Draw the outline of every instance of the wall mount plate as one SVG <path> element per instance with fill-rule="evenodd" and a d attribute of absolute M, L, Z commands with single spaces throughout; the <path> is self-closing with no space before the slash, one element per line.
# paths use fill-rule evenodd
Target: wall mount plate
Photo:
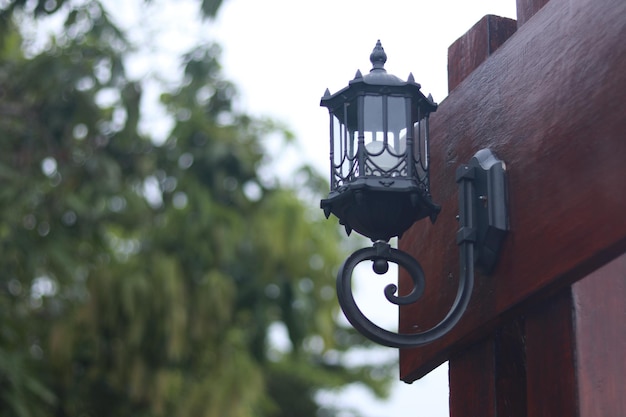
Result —
<path fill-rule="evenodd" d="M 470 239 L 475 242 L 475 263 L 488 275 L 494 268 L 497 262 L 503 241 L 507 233 L 510 229 L 509 224 L 508 201 L 506 179 L 506 165 L 494 155 L 490 149 L 482 149 L 475 154 L 468 164 L 460 166 L 457 170 L 456 179 L 460 186 L 459 199 L 459 219 L 461 223 L 461 227 L 457 235 L 457 244 Z"/>

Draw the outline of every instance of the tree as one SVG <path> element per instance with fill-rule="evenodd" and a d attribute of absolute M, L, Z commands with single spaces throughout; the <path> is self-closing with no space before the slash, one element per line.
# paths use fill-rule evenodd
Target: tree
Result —
<path fill-rule="evenodd" d="M 0 96 L 0 147 L 0 216 L 0 415 L 25 416 L 53 415 L 134 416 L 314 416 L 320 409 L 313 399 L 318 389 L 339 387 L 352 382 L 363 382 L 382 395 L 386 382 L 367 367 L 346 368 L 340 360 L 343 351 L 364 341 L 335 322 L 336 306 L 331 278 L 342 257 L 339 229 L 303 202 L 303 198 L 318 195 L 321 180 L 306 166 L 294 176 L 303 190 L 260 176 L 259 169 L 270 162 L 261 145 L 263 136 L 281 133 L 289 143 L 291 134 L 275 122 L 256 119 L 233 109 L 236 88 L 221 77 L 218 46 L 199 47 L 181 58 L 185 82 L 164 92 L 162 101 L 175 122 L 169 138 L 160 145 L 140 131 L 142 83 L 126 77 L 123 53 L 133 47 L 97 1 L 8 1 L 0 13 Z M 26 56 L 20 26 L 47 13 L 62 17 L 64 28 L 45 50 Z M 269 343 L 270 329 L 285 328 L 291 345 L 280 351 Z M 214 15 L 220 2 L 203 1 L 200 5 L 206 16 Z"/>

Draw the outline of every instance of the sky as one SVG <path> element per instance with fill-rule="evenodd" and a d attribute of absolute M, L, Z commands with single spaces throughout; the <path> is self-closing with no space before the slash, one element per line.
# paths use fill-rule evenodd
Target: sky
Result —
<path fill-rule="evenodd" d="M 199 43 L 218 42 L 223 50 L 221 61 L 225 77 L 235 83 L 240 93 L 238 104 L 245 113 L 276 119 L 286 125 L 297 137 L 296 147 L 286 150 L 279 148 L 281 142 L 268 138 L 265 145 L 275 161 L 271 167 L 275 175 L 285 175 L 302 162 L 310 163 L 323 174 L 329 171 L 328 111 L 318 105 L 326 87 L 333 93 L 346 86 L 358 69 L 365 74 L 371 67 L 369 56 L 377 40 L 381 40 L 388 57 L 385 69 L 404 80 L 412 73 L 426 95 L 431 94 L 437 103 L 447 96 L 447 48 L 486 14 L 515 18 L 515 0 L 387 0 L 383 2 L 370 0 L 225 0 L 215 21 L 201 23 L 194 0 L 154 0 L 149 10 L 140 9 L 141 2 L 122 0 L 105 0 L 110 10 L 122 27 L 142 29 L 130 31 L 133 42 L 143 50 L 130 60 L 131 77 L 175 82 L 181 77 L 176 56 Z M 447 363 L 422 379 L 409 385 L 396 380 L 386 401 L 377 401 L 362 388 L 350 387 L 339 393 L 326 393 L 319 396 L 319 400 L 346 409 L 357 409 L 366 417 L 380 417 L 410 413 L 412 417 L 448 417 Z M 372 280 L 373 274 L 361 269 L 356 272 L 357 301 L 364 312 L 379 325 L 392 330 L 397 323 L 397 309 L 383 298 L 382 287 L 395 280 L 397 270 L 393 269 L 384 277 L 390 281 Z M 143 126 L 153 136 L 162 132 L 164 140 L 171 123 L 156 104 L 159 88 L 143 90 L 146 96 Z M 381 348 L 369 353 L 356 352 L 349 360 L 373 363 L 397 359 L 397 350 Z"/>

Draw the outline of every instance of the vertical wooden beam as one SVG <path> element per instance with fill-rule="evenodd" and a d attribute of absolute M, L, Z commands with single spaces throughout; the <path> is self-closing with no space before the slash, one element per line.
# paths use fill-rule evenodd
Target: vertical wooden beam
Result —
<path fill-rule="evenodd" d="M 503 44 L 516 30 L 517 25 L 515 20 L 493 15 L 486 15 L 467 32 L 453 43 L 448 49 L 448 90 L 451 91 L 459 84 L 475 69 Z"/>
<path fill-rule="evenodd" d="M 472 415 L 484 417 L 496 417 L 495 410 L 496 397 L 495 386 L 495 380 L 494 339 L 488 339 L 474 345 L 460 354 L 450 358 L 449 363 L 450 407 L 450 417 L 466 417 Z"/>
<path fill-rule="evenodd" d="M 526 417 L 526 377 L 523 320 L 513 320 L 494 332 L 494 337 L 486 339 L 474 345 L 470 348 L 452 357 L 449 362 L 450 402 L 450 417 L 459 417 L 475 416 L 488 417 Z"/>
<path fill-rule="evenodd" d="M 500 417 L 527 417 L 526 364 L 524 319 L 518 318 L 502 326 L 497 332 L 495 348 L 496 380 L 496 415 Z"/>
<path fill-rule="evenodd" d="M 580 417 L 613 416 L 626 416 L 626 270 L 626 254 L 618 258 L 574 285 L 573 290 L 576 318 L 575 322 L 577 350 L 576 361 L 580 410 Z"/>
<path fill-rule="evenodd" d="M 522 309 L 521 317 L 508 322 L 492 333 L 492 336 L 451 357 L 449 364 L 450 372 L 450 417 L 478 416 L 485 417 L 577 417 L 626 416 L 626 354 L 626 253 L 558 294 Z"/>
<path fill-rule="evenodd" d="M 576 375 L 574 363 L 575 345 L 575 337 L 573 325 L 574 310 L 571 286 L 553 297 L 530 309 L 526 318 L 526 349 L 527 371 L 527 417 L 578 417 Z"/>
<path fill-rule="evenodd" d="M 529 310 L 526 321 L 526 348 L 528 404 L 528 417 L 560 416 L 570 417 L 626 416 L 626 397 L 623 392 L 626 382 L 626 305 L 626 254 L 618 258 L 584 278 L 556 296 Z"/>
<path fill-rule="evenodd" d="M 517 5 L 517 27 L 519 28 L 524 24 L 537 12 L 550 0 L 517 0 L 516 7 Z"/>

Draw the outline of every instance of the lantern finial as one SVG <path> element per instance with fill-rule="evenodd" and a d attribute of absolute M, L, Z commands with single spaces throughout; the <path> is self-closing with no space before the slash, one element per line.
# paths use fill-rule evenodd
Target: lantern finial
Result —
<path fill-rule="evenodd" d="M 373 66 L 372 71 L 377 70 L 381 70 L 385 72 L 384 65 L 387 59 L 387 56 L 381 44 L 380 40 L 378 40 L 375 47 L 372 52 L 370 56 L 370 60 Z"/>

